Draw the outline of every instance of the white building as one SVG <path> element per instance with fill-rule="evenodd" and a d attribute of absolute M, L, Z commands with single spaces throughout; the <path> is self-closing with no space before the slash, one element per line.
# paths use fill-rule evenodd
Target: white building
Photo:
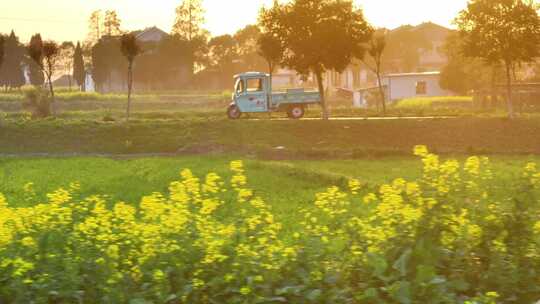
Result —
<path fill-rule="evenodd" d="M 453 95 L 451 92 L 441 88 L 439 83 L 440 77 L 440 72 L 424 72 L 422 73 L 412 73 L 390 74 L 384 76 L 383 83 L 387 88 L 387 100 L 398 100 L 407 98 L 420 97 L 446 96 Z"/>

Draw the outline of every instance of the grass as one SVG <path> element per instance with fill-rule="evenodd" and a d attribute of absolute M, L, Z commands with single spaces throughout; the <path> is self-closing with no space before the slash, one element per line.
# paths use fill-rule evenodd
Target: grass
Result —
<path fill-rule="evenodd" d="M 4 194 L 12 205 L 19 206 L 29 205 L 22 188 L 31 181 L 39 201 L 46 201 L 45 194 L 62 187 L 69 187 L 70 182 L 80 181 L 83 196 L 89 196 L 97 193 L 108 195 L 113 202 L 125 201 L 134 204 L 139 202 L 142 197 L 157 192 L 166 192 L 169 183 L 178 179 L 180 170 L 188 168 L 201 177 L 210 172 L 216 172 L 226 179 L 231 177 L 227 163 L 241 157 L 225 156 L 185 156 L 187 157 L 161 158 L 117 159 L 105 158 L 0 158 L 0 193 Z M 421 164 L 417 158 L 409 157 L 388 157 L 377 159 L 308 161 L 270 161 L 251 159 L 245 161 L 249 182 L 259 195 L 272 205 L 275 211 L 285 223 L 294 223 L 297 219 L 295 212 L 299 206 L 311 204 L 314 199 L 314 193 L 321 192 L 334 185 L 346 187 L 348 179 L 357 178 L 367 183 L 373 191 L 378 191 L 378 185 L 400 177 L 412 180 L 421 176 Z M 497 177 L 501 182 L 514 180 L 528 161 L 540 162 L 540 157 L 509 156 L 492 158 L 495 172 L 501 173 Z"/>
<path fill-rule="evenodd" d="M 227 91 L 220 92 L 218 91 L 165 91 L 161 92 L 136 92 L 133 96 L 134 101 L 150 101 L 155 102 L 177 100 L 212 100 L 225 98 L 230 99 L 231 92 Z M 83 92 L 66 88 L 57 88 L 55 91 L 56 100 L 62 102 L 73 102 L 82 101 L 87 102 L 91 101 L 100 102 L 108 102 L 115 103 L 127 101 L 127 93 L 109 93 L 103 94 L 95 92 Z M 20 102 L 24 100 L 24 96 L 23 93 L 26 87 L 24 87 L 20 90 L 8 92 L 0 92 L 0 102 Z"/>
<path fill-rule="evenodd" d="M 394 107 L 401 110 L 408 109 L 421 109 L 444 108 L 468 108 L 472 107 L 472 103 L 473 99 L 469 96 L 448 96 L 446 97 L 425 97 L 411 98 L 405 99 L 398 101 Z"/>
<path fill-rule="evenodd" d="M 226 119 L 223 113 L 198 111 L 170 113 L 136 113 L 129 125 L 121 121 L 105 122 L 103 118 L 51 119 L 36 121 L 26 121 L 20 118 L 0 120 L 0 154 L 142 154 L 146 153 L 175 154 L 222 154 L 253 155 L 268 159 L 306 158 L 311 159 L 362 158 L 368 156 L 409 155 L 413 146 L 420 143 L 425 144 L 438 153 L 525 154 L 540 154 L 540 118 L 523 118 L 512 120 L 498 118 L 479 118 L 384 120 L 325 121 L 313 120 L 298 121 L 282 120 L 249 120 L 231 121 Z"/>

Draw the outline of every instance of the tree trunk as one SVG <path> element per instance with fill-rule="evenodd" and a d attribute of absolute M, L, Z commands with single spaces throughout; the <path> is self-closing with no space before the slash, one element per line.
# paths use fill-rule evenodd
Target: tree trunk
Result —
<path fill-rule="evenodd" d="M 385 95 L 382 83 L 380 74 L 380 70 L 378 70 L 376 74 L 377 74 L 378 84 L 380 97 L 381 99 L 383 111 L 383 116 L 387 115 L 386 114 L 386 108 Z"/>
<path fill-rule="evenodd" d="M 128 68 L 128 99 L 126 115 L 126 121 L 129 122 L 130 116 L 131 99 L 132 83 L 132 64 L 130 61 Z"/>
<path fill-rule="evenodd" d="M 316 76 L 317 80 L 319 93 L 321 98 L 322 118 L 324 120 L 328 120 L 329 116 L 326 102 L 325 97 L 324 85 L 323 82 L 322 71 L 315 71 Z"/>
<path fill-rule="evenodd" d="M 48 82 L 50 94 L 51 94 L 51 103 L 50 105 L 51 111 L 54 117 L 57 113 L 56 114 L 55 97 L 53 86 L 52 83 L 52 73 L 46 73 L 47 75 Z"/>
<path fill-rule="evenodd" d="M 507 96 L 507 102 L 508 112 L 509 118 L 513 119 L 514 117 L 513 105 L 512 100 L 512 89 L 511 68 L 511 63 L 507 62 L 506 63 L 506 78 L 507 84 L 506 82 Z"/>

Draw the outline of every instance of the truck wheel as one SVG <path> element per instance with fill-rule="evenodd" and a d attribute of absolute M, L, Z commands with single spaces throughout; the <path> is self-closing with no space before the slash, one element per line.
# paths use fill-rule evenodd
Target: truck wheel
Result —
<path fill-rule="evenodd" d="M 305 108 L 299 105 L 294 105 L 290 107 L 289 108 L 287 113 L 289 118 L 294 119 L 299 119 L 303 117 L 305 113 L 304 109 Z"/>
<path fill-rule="evenodd" d="M 228 118 L 234 120 L 239 119 L 242 113 L 241 112 L 237 105 L 231 105 L 230 107 L 229 105 L 227 112 Z"/>

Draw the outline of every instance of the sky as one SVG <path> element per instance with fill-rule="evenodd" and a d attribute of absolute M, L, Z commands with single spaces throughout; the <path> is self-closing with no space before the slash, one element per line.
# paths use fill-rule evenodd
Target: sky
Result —
<path fill-rule="evenodd" d="M 28 40 L 33 33 L 41 33 L 44 38 L 59 41 L 73 41 L 84 40 L 87 35 L 88 29 L 87 21 L 90 14 L 93 10 L 100 9 L 105 10 L 112 9 L 118 12 L 124 30 L 136 30 L 152 26 L 156 26 L 169 33 L 174 21 L 174 11 L 182 0 L 36 0 L 0 0 L 0 33 L 8 33 L 13 29 L 23 42 Z M 447 27 L 452 27 L 452 21 L 459 12 L 465 8 L 467 0 L 355 0 L 356 4 L 363 9 L 367 20 L 376 27 L 394 28 L 404 24 L 416 25 L 427 21 L 431 21 Z M 206 12 L 206 28 L 215 36 L 234 32 L 248 24 L 256 23 L 258 12 L 263 5 L 271 5 L 272 0 L 203 0 Z"/>

